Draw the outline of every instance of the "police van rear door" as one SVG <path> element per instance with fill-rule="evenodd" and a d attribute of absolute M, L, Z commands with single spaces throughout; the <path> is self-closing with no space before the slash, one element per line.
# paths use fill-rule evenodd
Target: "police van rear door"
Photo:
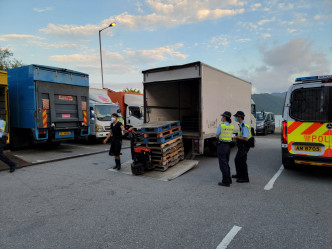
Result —
<path fill-rule="evenodd" d="M 305 86 L 297 88 L 291 93 L 289 116 L 296 121 L 287 121 L 288 133 L 288 149 L 291 154 L 325 157 L 331 157 L 332 155 L 331 149 L 332 117 L 332 88 L 331 84 L 325 85 L 321 83 L 316 83 L 315 87 L 309 86 Z"/>

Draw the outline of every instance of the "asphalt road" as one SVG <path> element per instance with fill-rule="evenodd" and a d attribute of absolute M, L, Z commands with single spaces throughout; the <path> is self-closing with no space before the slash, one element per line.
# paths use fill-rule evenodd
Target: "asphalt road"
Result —
<path fill-rule="evenodd" d="M 105 153 L 22 168 L 11 174 L 5 171 L 0 173 L 0 248 L 140 248 L 218 248 L 254 248 L 311 248 L 332 248 L 332 170 L 317 168 L 292 171 L 282 170 L 272 186 L 270 181 L 281 167 L 280 146 L 279 136 L 257 137 L 257 146 L 249 152 L 248 158 L 250 183 L 233 183 L 230 188 L 220 187 L 216 184 L 221 178 L 216 157 L 198 157 L 200 163 L 195 169 L 172 181 L 164 182 L 152 178 L 127 175 L 107 170 L 114 165 L 113 159 Z M 129 160 L 129 149 L 123 151 L 122 161 Z M 234 174 L 234 149 L 231 156 L 231 167 Z M 270 190 L 264 190 L 269 183 Z"/>

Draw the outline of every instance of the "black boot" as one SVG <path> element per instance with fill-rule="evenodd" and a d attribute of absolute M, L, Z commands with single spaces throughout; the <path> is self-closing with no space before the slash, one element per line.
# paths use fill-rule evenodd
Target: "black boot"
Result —
<path fill-rule="evenodd" d="M 120 159 L 116 159 L 115 162 L 116 160 L 117 169 L 120 170 L 121 168 L 121 164 Z"/>
<path fill-rule="evenodd" d="M 10 165 L 10 169 L 9 172 L 12 173 L 16 170 L 16 165 L 12 165 L 11 167 Z"/>
<path fill-rule="evenodd" d="M 113 166 L 113 169 L 117 169 L 118 167 L 117 159 L 115 159 L 115 164 L 117 165 Z"/>

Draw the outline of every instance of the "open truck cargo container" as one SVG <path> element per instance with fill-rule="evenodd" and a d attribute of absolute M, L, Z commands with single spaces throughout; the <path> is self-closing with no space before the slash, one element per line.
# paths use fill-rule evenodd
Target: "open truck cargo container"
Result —
<path fill-rule="evenodd" d="M 154 122 L 180 120 L 181 124 L 186 154 L 190 153 L 195 154 L 203 154 L 205 148 L 216 148 L 216 141 L 215 134 L 217 127 L 221 122 L 221 114 L 226 110 L 234 114 L 239 110 L 243 111 L 246 115 L 245 119 L 248 124 L 251 124 L 251 83 L 219 70 L 200 62 L 196 62 L 188 64 L 151 69 L 143 71 L 144 99 L 144 123 Z"/>
<path fill-rule="evenodd" d="M 8 80 L 10 104 L 11 142 L 12 147 L 23 146 L 38 142 L 54 142 L 68 140 L 89 135 L 89 111 L 87 111 L 89 106 L 89 76 L 86 74 L 65 69 L 38 65 L 30 65 L 8 70 Z"/>
<path fill-rule="evenodd" d="M 0 71 L 0 119 L 4 120 L 6 123 L 6 127 L 4 132 L 8 134 L 9 132 L 9 118 L 8 113 L 9 115 L 8 106 L 9 108 L 8 99 L 8 85 L 7 72 L 3 71 Z M 7 134 L 7 139 L 6 144 L 10 143 L 9 142 L 9 137 Z"/>

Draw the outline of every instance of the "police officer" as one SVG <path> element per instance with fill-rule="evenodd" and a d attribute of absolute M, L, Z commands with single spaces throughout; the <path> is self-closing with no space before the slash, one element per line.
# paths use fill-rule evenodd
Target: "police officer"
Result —
<path fill-rule="evenodd" d="M 121 113 L 121 109 L 118 109 L 117 112 L 118 116 L 118 120 L 117 118 L 118 122 L 122 123 L 123 126 L 124 124 L 124 120 Z"/>
<path fill-rule="evenodd" d="M 230 173 L 229 161 L 230 153 L 230 145 L 232 141 L 232 135 L 234 130 L 234 126 L 232 125 L 231 124 L 231 113 L 227 111 L 225 111 L 222 115 L 222 120 L 221 118 L 222 123 L 218 126 L 218 128 L 216 132 L 216 138 L 218 138 L 218 154 L 219 166 L 222 173 L 222 181 L 217 184 L 220 186 L 230 187 L 232 181 Z"/>
<path fill-rule="evenodd" d="M 235 121 L 239 123 L 239 129 L 238 136 L 234 137 L 237 141 L 238 150 L 234 162 L 235 160 L 236 175 L 232 175 L 232 178 L 237 178 L 237 182 L 242 183 L 250 182 L 249 181 L 248 171 L 247 160 L 247 154 L 250 148 L 248 144 L 248 140 L 252 137 L 250 128 L 249 126 L 244 120 L 245 115 L 243 111 L 236 111 L 238 112 L 234 115 L 235 117 Z"/>
<path fill-rule="evenodd" d="M 127 132 L 124 128 L 123 124 L 117 120 L 119 117 L 117 113 L 113 113 L 111 118 L 112 120 L 110 132 L 106 138 L 103 143 L 106 144 L 110 137 L 112 136 L 111 145 L 109 153 L 110 156 L 114 156 L 116 165 L 112 168 L 115 169 L 120 170 L 121 168 L 120 155 L 122 144 L 122 135 Z"/>
<path fill-rule="evenodd" d="M 6 122 L 4 120 L 0 119 L 0 160 L 7 164 L 10 168 L 9 172 L 11 173 L 15 171 L 16 167 L 16 164 L 12 161 L 5 155 L 3 153 L 3 149 L 6 142 L 6 136 L 4 136 L 5 129 L 6 125 Z"/>

